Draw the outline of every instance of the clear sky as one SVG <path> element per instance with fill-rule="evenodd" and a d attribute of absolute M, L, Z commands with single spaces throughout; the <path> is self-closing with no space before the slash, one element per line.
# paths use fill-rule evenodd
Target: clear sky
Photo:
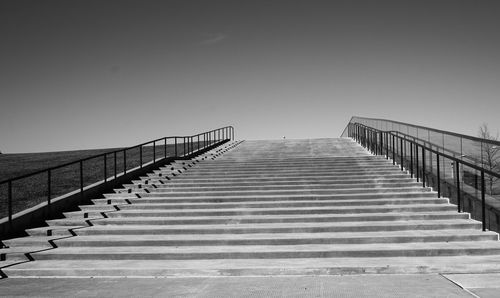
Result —
<path fill-rule="evenodd" d="M 272 139 L 279 138 L 338 137 L 352 115 L 391 119 L 474 135 L 484 121 L 495 131 L 500 130 L 500 1 L 378 1 L 313 1 L 233 0 L 227 1 L 69 0 L 0 0 L 0 150 L 7 153 L 99 148 L 128 146 L 154 138 L 177 134 L 189 134 L 233 124 L 238 139 Z"/>

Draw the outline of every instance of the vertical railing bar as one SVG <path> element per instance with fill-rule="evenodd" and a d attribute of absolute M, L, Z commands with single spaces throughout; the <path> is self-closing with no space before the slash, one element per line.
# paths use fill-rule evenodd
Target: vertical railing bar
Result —
<path fill-rule="evenodd" d="M 167 156 L 167 139 L 165 136 L 164 141 L 164 157 L 166 160 Z"/>
<path fill-rule="evenodd" d="M 410 141 L 410 149 L 409 147 L 410 151 L 410 175 L 412 179 L 414 176 L 414 166 L 413 162 L 414 164 L 413 155 L 413 143 L 414 142 Z"/>
<path fill-rule="evenodd" d="M 392 155 L 393 165 L 395 165 L 396 164 L 395 159 L 395 135 L 392 135 Z"/>
<path fill-rule="evenodd" d="M 107 182 L 107 157 L 105 152 L 104 157 L 104 182 Z"/>
<path fill-rule="evenodd" d="M 461 198 L 460 179 L 460 175 L 459 170 L 460 166 L 458 160 L 455 161 L 455 166 L 457 189 L 457 204 L 458 212 L 461 212 Z"/>
<path fill-rule="evenodd" d="M 405 170 L 404 169 L 404 165 L 403 164 L 404 162 L 403 157 L 404 159 L 403 154 L 403 139 L 404 138 L 400 137 L 400 161 L 401 165 L 400 163 L 401 171 Z"/>
<path fill-rule="evenodd" d="M 481 191 L 482 217 L 482 230 L 485 231 L 486 231 L 486 220 L 485 211 L 486 213 L 485 207 L 486 203 L 485 202 L 485 179 L 484 170 L 481 170 Z"/>
<path fill-rule="evenodd" d="M 12 230 L 13 224 L 13 213 L 12 198 L 13 194 L 12 193 L 12 180 L 9 180 L 8 183 L 8 218 L 10 227 Z"/>
<path fill-rule="evenodd" d="M 153 163 L 156 163 L 156 141 L 153 141 Z"/>
<path fill-rule="evenodd" d="M 423 187 L 426 187 L 425 170 L 426 169 L 425 162 L 425 148 L 426 147 L 422 146 L 422 179 Z"/>
<path fill-rule="evenodd" d="M 143 153 L 142 146 L 143 145 L 139 146 L 140 152 L 140 168 L 144 167 L 143 166 Z"/>
<path fill-rule="evenodd" d="M 415 143 L 415 156 L 416 172 L 415 170 L 417 182 L 421 181 L 420 180 L 419 174 L 420 176 L 419 169 L 419 147 L 418 143 Z"/>
<path fill-rule="evenodd" d="M 178 153 L 177 148 L 178 144 L 177 137 L 173 138 L 175 139 L 175 151 L 174 149 L 175 153 L 175 157 L 178 157 Z"/>
<path fill-rule="evenodd" d="M 50 210 L 51 200 L 51 172 L 50 168 L 47 172 L 47 203 L 49 207 L 49 211 Z"/>
<path fill-rule="evenodd" d="M 123 156 L 124 161 L 123 159 L 124 163 L 124 176 L 127 172 L 127 165 L 126 160 L 127 162 L 126 157 L 126 149 L 124 149 L 123 152 L 124 158 Z"/>
<path fill-rule="evenodd" d="M 116 180 L 117 176 L 117 153 L 116 151 L 112 152 L 115 154 L 113 154 L 114 158 L 114 177 Z"/>
<path fill-rule="evenodd" d="M 83 191 L 84 187 L 83 174 L 83 162 L 81 159 L 79 163 L 80 165 L 80 194 L 82 200 L 83 198 Z"/>
<path fill-rule="evenodd" d="M 441 196 L 441 188 L 440 171 L 440 157 L 439 153 L 436 153 L 436 157 L 437 173 L 437 186 L 438 198 L 442 197 Z M 460 207 L 458 211 L 459 213 L 460 211 Z"/>
<path fill-rule="evenodd" d="M 388 161 L 389 157 L 389 135 L 386 131 L 384 134 L 385 136 L 386 152 L 386 158 Z"/>

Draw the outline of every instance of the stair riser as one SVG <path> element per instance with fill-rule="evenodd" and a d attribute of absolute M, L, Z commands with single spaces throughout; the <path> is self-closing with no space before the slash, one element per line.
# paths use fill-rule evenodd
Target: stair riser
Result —
<path fill-rule="evenodd" d="M 216 259 L 262 259 L 299 258 L 341 258 L 350 257 L 354 258 L 365 257 L 417 257 L 440 256 L 482 255 L 500 254 L 500 249 L 461 249 L 433 249 L 411 250 L 392 250 L 374 251 L 370 250 L 362 251 L 315 251 L 311 252 L 293 251 L 271 252 L 239 252 L 217 253 L 139 253 L 124 253 L 90 254 L 83 253 L 77 254 L 66 254 L 62 253 L 56 254 L 31 254 L 35 260 L 173 260 Z"/>
<path fill-rule="evenodd" d="M 115 217 L 107 219 L 101 219 L 92 223 L 96 226 L 107 225 L 164 225 L 186 225 L 209 224 L 230 224 L 237 222 L 241 224 L 260 223 L 295 223 L 332 222 L 370 222 L 394 220 L 418 220 L 422 219 L 431 220 L 460 219 L 467 219 L 467 216 L 455 215 L 450 213 L 450 215 L 420 215 L 394 216 L 388 215 L 386 216 L 360 215 L 340 216 L 336 217 L 332 216 L 324 217 L 304 217 L 282 218 L 273 218 L 225 219 L 198 219 L 194 220 L 188 219 L 159 219 L 156 217 L 149 218 Z"/>
<path fill-rule="evenodd" d="M 173 180 L 168 182 L 169 183 L 162 184 L 157 181 L 148 181 L 134 180 L 132 184 L 124 184 L 123 188 L 131 188 L 140 186 L 150 186 L 154 184 L 159 187 L 175 189 L 198 188 L 196 189 L 205 188 L 214 188 L 219 187 L 223 188 L 234 187 L 255 187 L 278 186 L 301 186 L 305 187 L 312 186 L 326 186 L 340 184 L 347 184 L 351 185 L 362 184 L 393 183 L 412 183 L 417 181 L 411 178 L 389 179 L 382 177 L 383 178 L 369 179 L 335 180 L 329 181 L 317 180 L 301 181 L 299 180 L 294 182 L 290 181 L 275 181 L 247 182 L 243 181 L 230 183 L 220 183 L 215 181 L 211 183 L 177 183 Z"/>
<path fill-rule="evenodd" d="M 169 211 L 161 212 L 151 212 L 145 211 L 140 214 L 134 213 L 127 213 L 127 211 L 106 214 L 110 217 L 160 217 L 204 216 L 233 216 L 256 215 L 268 215 L 311 214 L 365 214 L 385 212 L 415 212 L 438 211 L 454 211 L 456 207 L 446 205 L 442 206 L 435 206 L 407 207 L 382 208 L 372 209 L 353 209 L 349 210 L 343 209 L 314 209 L 300 210 L 293 209 L 289 210 L 285 209 L 279 210 L 256 210 L 234 211 L 190 211 L 168 212 Z"/>
<path fill-rule="evenodd" d="M 173 247 L 178 246 L 208 246 L 231 245 L 296 245 L 319 244 L 360 244 L 383 243 L 390 243 L 439 242 L 468 241 L 494 241 L 497 237 L 490 235 L 471 235 L 469 236 L 453 236 L 449 237 L 445 236 L 411 237 L 363 237 L 357 238 L 353 237 L 349 238 L 322 238 L 296 239 L 292 238 L 288 239 L 255 239 L 221 240 L 195 240 L 191 241 L 187 240 L 166 240 L 116 241 L 108 241 L 104 239 L 97 241 L 71 241 L 71 239 L 54 241 L 57 247 L 118 247 L 145 246 L 152 247 L 169 246 Z"/>
<path fill-rule="evenodd" d="M 463 273 L 479 272 L 484 273 L 497 273 L 499 270 L 497 264 L 479 264 L 465 267 L 460 264 L 455 266 L 439 264 L 435 266 L 422 266 L 413 264 L 394 266 L 371 266 L 355 265 L 347 267 L 325 267 L 302 268 L 275 267 L 263 268 L 259 267 L 255 268 L 204 268 L 200 269 L 194 268 L 148 268 L 143 266 L 139 263 L 138 267 L 130 268 L 118 268 L 96 269 L 92 268 L 62 269 L 44 268 L 43 270 L 33 269 L 17 269 L 10 267 L 2 270 L 11 278 L 21 278 L 32 277 L 36 278 L 53 277 L 115 277 L 119 278 L 124 276 L 135 277 L 196 277 L 245 276 L 312 276 L 378 274 L 433 274 L 446 272 Z"/>
<path fill-rule="evenodd" d="M 125 225 L 129 224 L 140 225 L 186 225 L 209 224 L 230 224 L 235 222 L 235 221 L 241 224 L 262 223 L 290 223 L 335 222 L 372 222 L 376 221 L 405 220 L 436 220 L 459 219 L 468 219 L 468 214 L 450 213 L 446 214 L 439 214 L 435 215 L 431 214 L 414 215 L 394 215 L 376 216 L 372 215 L 368 216 L 364 215 L 358 216 L 355 215 L 345 216 L 299 217 L 294 217 L 280 218 L 281 217 L 262 218 L 216 219 L 218 218 L 210 219 L 205 218 L 199 219 L 169 219 L 145 218 L 141 221 L 136 218 L 132 221 L 126 218 L 115 218 L 102 220 L 93 223 L 95 226 L 111 224 L 116 225 Z"/>
<path fill-rule="evenodd" d="M 148 192 L 140 193 L 140 197 L 162 196 L 173 197 L 206 197 L 215 196 L 219 197 L 224 196 L 249 196 L 284 195 L 301 195 L 308 194 L 312 195 L 347 194 L 372 193 L 406 192 L 417 192 L 415 191 L 427 192 L 432 191 L 428 188 L 423 188 L 419 185 L 414 187 L 388 188 L 365 189 L 363 188 L 355 189 L 351 188 L 349 189 L 333 189 L 311 190 L 298 190 L 268 191 L 244 191 L 204 192 L 177 192 L 173 193 L 169 192 L 164 192 L 159 189 L 155 189 Z"/>
<path fill-rule="evenodd" d="M 368 225 L 358 226 L 342 226 L 320 227 L 286 228 L 253 228 L 253 227 L 234 229 L 215 228 L 211 229 L 176 229 L 172 228 L 168 229 L 141 229 L 137 228 L 131 229 L 116 229 L 102 230 L 96 229 L 80 230 L 75 233 L 78 235 L 170 235 L 193 234 L 244 234 L 267 233 L 309 233 L 332 232 L 372 232 L 395 231 L 429 230 L 456 229 L 463 229 L 476 230 L 480 228 L 480 224 L 468 223 L 446 224 L 444 225 L 438 223 L 426 225 L 416 225 L 412 224 L 404 225 L 372 226 Z"/>
<path fill-rule="evenodd" d="M 295 196 L 281 196 L 235 197 L 191 198 L 176 198 L 178 199 L 169 198 L 167 193 L 162 196 L 159 194 L 152 194 L 142 193 L 140 199 L 134 194 L 105 194 L 106 199 L 96 199 L 92 201 L 97 205 L 102 204 L 123 204 L 136 203 L 159 202 L 201 202 L 205 201 L 212 202 L 215 200 L 218 202 L 236 202 L 259 201 L 272 201 L 295 200 L 318 200 L 331 199 L 340 200 L 344 199 L 348 200 L 352 199 L 375 198 L 434 198 L 437 196 L 432 192 L 420 192 L 403 193 L 397 192 L 392 193 L 358 194 L 334 195 L 327 195 L 317 196 L 311 195 Z"/>
<path fill-rule="evenodd" d="M 381 176 L 387 174 L 394 174 L 395 170 L 390 169 L 384 170 L 385 169 L 376 169 L 370 170 L 358 170 L 352 169 L 341 171 L 343 170 L 333 170 L 317 171 L 319 170 L 304 171 L 274 172 L 275 171 L 263 172 L 257 172 L 253 173 L 247 172 L 238 172 L 216 173 L 190 173 L 187 171 L 180 173 L 177 178 L 183 180 L 189 179 L 204 178 L 208 177 L 212 178 L 233 178 L 254 176 L 263 177 L 299 177 L 310 176 L 317 177 L 321 176 L 344 175 L 351 175 L 368 174 Z M 147 176 L 152 177 L 157 177 L 159 173 L 148 173 Z M 171 172 L 164 172 L 160 174 L 168 175 L 172 173 Z"/>
<path fill-rule="evenodd" d="M 338 207 L 357 206 L 374 206 L 397 205 L 422 204 L 427 204 L 431 205 L 438 204 L 448 204 L 447 200 L 444 199 L 440 200 L 436 199 L 426 200 L 412 199 L 414 200 L 392 201 L 377 201 L 373 200 L 365 202 L 346 202 L 340 201 L 336 202 L 322 201 L 298 202 L 256 203 L 237 203 L 233 204 L 229 203 L 219 203 L 197 204 L 184 205 L 167 203 L 163 204 L 155 204 L 153 203 L 140 205 L 136 204 L 120 205 L 119 210 L 158 210 L 162 209 L 166 210 L 173 209 L 185 209 L 187 210 L 192 209 L 237 208 L 277 208 L 300 207 L 321 207 L 334 206 Z"/>
<path fill-rule="evenodd" d="M 178 203 L 165 202 L 163 203 L 152 203 L 132 204 L 122 205 L 116 206 L 121 210 L 136 209 L 142 209 L 146 210 L 157 209 L 208 209 L 221 207 L 222 208 L 239 208 L 243 206 L 256 208 L 275 207 L 302 207 L 325 206 L 365 206 L 394 205 L 417 204 L 446 204 L 449 202 L 445 199 L 404 199 L 402 200 L 378 200 L 356 201 L 325 201 L 321 200 L 302 202 L 284 202 L 282 201 L 274 203 L 253 203 L 237 204 L 215 202 L 204 204 L 200 203 L 198 204 L 182 205 Z M 93 212 L 114 212 L 116 209 L 104 206 L 104 208 L 98 205 L 91 205 L 89 206 L 81 206 L 82 211 Z M 71 216 L 71 213 L 67 212 L 65 216 Z"/>
<path fill-rule="evenodd" d="M 316 197 L 301 199 L 300 197 L 266 198 L 252 197 L 254 198 L 222 198 L 218 199 L 214 198 L 202 199 L 204 198 L 181 199 L 159 198 L 141 198 L 129 199 L 128 202 L 118 199 L 111 199 L 111 203 L 107 200 L 95 201 L 96 205 L 83 205 L 79 207 L 83 210 L 94 211 L 114 211 L 121 208 L 119 207 L 130 204 L 128 203 L 129 201 L 132 205 L 143 204 L 173 204 L 194 203 L 198 203 L 202 204 L 207 203 L 229 203 L 278 202 L 286 202 L 291 203 L 299 201 L 318 202 L 327 201 L 344 202 L 348 205 L 356 205 L 359 201 L 359 204 L 383 204 L 383 202 L 395 202 L 395 204 L 400 204 L 412 202 L 417 202 L 444 201 L 448 201 L 445 199 L 438 199 L 432 196 L 417 196 L 413 197 L 399 197 L 391 199 L 392 198 L 373 198 L 361 200 L 352 199 L 347 197 L 332 198 L 324 197 Z"/>
<path fill-rule="evenodd" d="M 368 184 L 359 182 L 356 184 L 339 184 L 317 185 L 296 185 L 274 186 L 269 185 L 267 186 L 262 186 L 218 187 L 203 187 L 181 188 L 174 188 L 169 186 L 159 185 L 151 185 L 131 186 L 125 186 L 125 189 L 115 189 L 116 192 L 140 191 L 147 189 L 153 192 L 199 192 L 222 191 L 237 191 L 260 190 L 272 191 L 273 190 L 309 190 L 336 189 L 365 188 L 367 189 L 380 188 L 389 188 L 394 187 L 398 188 L 405 187 L 422 187 L 422 183 L 413 182 L 391 183 L 377 182 Z"/>
<path fill-rule="evenodd" d="M 254 173 L 281 172 L 285 173 L 290 172 L 333 172 L 337 171 L 341 172 L 348 171 L 363 171 L 386 170 L 397 170 L 399 166 L 390 164 L 371 164 L 351 164 L 329 165 L 305 165 L 289 166 L 271 165 L 267 167 L 249 167 L 241 166 L 229 168 L 207 168 L 200 165 L 193 166 L 175 167 L 169 167 L 152 171 L 155 173 L 163 173 L 167 174 L 173 172 L 179 171 L 191 174 L 198 174 L 202 175 L 209 174 L 242 173 L 245 174 Z"/>
<path fill-rule="evenodd" d="M 409 175 L 402 173 L 395 173 L 393 172 L 389 174 L 379 175 L 370 174 L 348 175 L 330 175 L 310 176 L 288 177 L 283 178 L 277 177 L 271 177 L 261 178 L 256 176 L 252 177 L 228 178 L 211 179 L 210 177 L 204 177 L 195 179 L 191 178 L 187 179 L 182 179 L 181 176 L 175 177 L 169 180 L 164 177 L 157 177 L 155 174 L 151 177 L 141 179 L 147 180 L 151 183 L 162 184 L 158 181 L 162 180 L 167 185 L 177 186 L 207 184 L 214 185 L 221 184 L 246 183 L 268 183 L 266 184 L 278 182 L 291 184 L 289 183 L 301 182 L 314 183 L 315 181 L 328 183 L 333 182 L 347 180 L 354 180 L 362 182 L 366 180 L 398 179 L 408 179 Z"/>
<path fill-rule="evenodd" d="M 142 210 L 142 214 L 136 214 L 136 216 L 154 216 L 154 211 L 161 210 L 186 210 L 186 211 L 194 209 L 215 209 L 219 207 L 224 209 L 239 208 L 288 208 L 311 207 L 325 207 L 329 206 L 336 207 L 346 207 L 350 206 L 354 207 L 381 206 L 393 205 L 397 206 L 401 205 L 416 204 L 441 205 L 447 204 L 447 201 L 439 201 L 435 200 L 429 201 L 421 201 L 418 200 L 410 202 L 386 202 L 378 203 L 374 202 L 366 203 L 361 202 L 351 203 L 345 203 L 339 202 L 335 203 L 324 203 L 320 202 L 314 203 L 302 203 L 304 204 L 294 203 L 262 204 L 228 205 L 214 204 L 186 206 L 171 204 L 165 205 L 167 204 L 127 205 L 122 205 L 118 207 L 125 212 L 130 211 Z M 117 212 L 117 210 L 104 211 L 100 210 L 89 210 L 81 212 L 70 212 L 64 213 L 66 218 L 77 218 L 100 217 L 114 217 L 123 212 Z M 162 216 L 162 213 L 158 213 L 158 216 Z"/>

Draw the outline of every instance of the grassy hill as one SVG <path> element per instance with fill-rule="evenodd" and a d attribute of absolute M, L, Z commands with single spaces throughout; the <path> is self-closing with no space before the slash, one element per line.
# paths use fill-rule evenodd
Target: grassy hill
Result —
<path fill-rule="evenodd" d="M 81 159 L 117 150 L 118 149 L 104 149 L 69 151 L 38 153 L 14 154 L 0 154 L 0 181 L 16 177 Z M 48 194 L 48 174 L 45 172 L 12 182 L 13 196 L 13 213 L 24 210 L 47 200 Z M 56 197 L 80 188 L 80 168 L 78 163 L 60 168 L 51 172 L 51 198 Z M 104 156 L 83 161 L 83 174 L 84 187 L 104 179 Z M 142 146 L 142 159 L 143 163 L 153 160 L 154 155 L 158 158 L 163 157 L 166 151 L 167 156 L 173 156 L 175 151 L 174 145 L 161 146 L 157 145 L 154 152 L 151 146 Z M 124 171 L 123 152 L 117 152 L 116 157 L 116 168 L 113 154 L 107 154 L 106 159 L 106 171 L 107 177 L 111 177 L 115 171 L 119 173 Z M 140 148 L 128 149 L 126 156 L 127 162 L 125 167 L 129 170 L 140 165 Z M 8 192 L 7 184 L 1 184 L 0 189 L 0 218 L 7 216 L 8 212 L 7 196 Z M 180 143 L 177 149 L 178 155 L 182 155 L 183 147 Z"/>

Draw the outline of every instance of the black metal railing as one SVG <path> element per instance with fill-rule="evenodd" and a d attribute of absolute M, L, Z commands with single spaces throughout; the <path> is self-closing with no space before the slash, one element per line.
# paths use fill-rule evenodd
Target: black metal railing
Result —
<path fill-rule="evenodd" d="M 448 197 L 453 193 L 458 212 L 468 211 L 464 207 L 461 196 L 465 193 L 464 188 L 472 188 L 474 194 L 474 188 L 476 194 L 481 193 L 479 198 L 481 206 L 479 214 L 483 230 L 487 230 L 486 217 L 486 188 L 485 186 L 486 176 L 500 178 L 500 174 L 484 167 L 481 163 L 473 162 L 463 159 L 463 156 L 457 156 L 436 148 L 432 148 L 429 144 L 399 131 L 386 131 L 375 128 L 359 123 L 350 122 L 342 134 L 353 139 L 369 150 L 372 154 L 385 156 L 387 159 L 391 159 L 394 165 L 398 164 L 403 171 L 408 171 L 412 178 L 415 177 L 418 182 L 422 182 L 422 187 L 435 187 L 438 197 L 442 196 L 442 186 L 448 186 Z M 463 176 L 465 166 L 470 171 L 474 171 L 480 174 L 475 177 L 479 177 L 480 187 L 476 183 L 475 188 L 463 183 Z M 453 168 L 448 176 L 444 175 L 443 170 L 448 161 Z M 453 191 L 449 188 L 454 187 Z M 470 194 L 471 190 L 466 193 Z"/>
<path fill-rule="evenodd" d="M 5 180 L 0 182 L 0 218 L 7 219 L 11 226 L 14 214 L 34 206 L 42 202 L 47 202 L 50 211 L 51 202 L 55 196 L 76 191 L 83 197 L 85 187 L 94 183 L 107 183 L 119 177 L 126 176 L 136 169 L 140 169 L 147 165 L 158 163 L 168 158 L 185 158 L 195 154 L 199 151 L 234 138 L 234 129 L 231 125 L 190 136 L 176 136 L 164 137 L 130 147 L 111 151 L 40 170 L 27 174 Z"/>

